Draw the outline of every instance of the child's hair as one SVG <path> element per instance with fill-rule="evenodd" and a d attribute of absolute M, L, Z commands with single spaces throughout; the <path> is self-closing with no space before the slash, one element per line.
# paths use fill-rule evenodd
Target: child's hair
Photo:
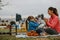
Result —
<path fill-rule="evenodd" d="M 41 17 L 39 18 L 44 19 L 44 15 L 42 14 L 38 15 L 38 17 Z"/>
<path fill-rule="evenodd" d="M 25 24 L 26 22 L 26 28 L 28 31 L 28 21 L 30 21 L 30 20 L 35 18 L 33 16 L 29 16 L 26 20 Z"/>
<path fill-rule="evenodd" d="M 54 14 L 58 16 L 58 14 L 57 9 L 53 7 L 50 7 L 47 9 L 53 11 Z"/>
<path fill-rule="evenodd" d="M 32 16 L 30 16 L 26 19 L 29 21 L 32 19 L 34 19 L 34 17 Z"/>
<path fill-rule="evenodd" d="M 38 15 L 38 17 L 41 17 L 41 15 Z"/>
<path fill-rule="evenodd" d="M 42 13 L 41 15 L 41 19 L 44 19 L 44 15 Z"/>

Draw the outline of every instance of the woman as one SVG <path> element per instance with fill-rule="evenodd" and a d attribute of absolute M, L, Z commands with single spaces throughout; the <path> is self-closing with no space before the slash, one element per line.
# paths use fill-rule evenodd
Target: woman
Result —
<path fill-rule="evenodd" d="M 60 33 L 60 29 L 59 18 L 58 13 L 56 8 L 50 7 L 48 9 L 48 14 L 50 15 L 50 19 L 49 20 L 45 18 L 45 21 L 47 25 L 49 28 L 46 28 L 45 31 L 50 34 L 56 34 Z"/>

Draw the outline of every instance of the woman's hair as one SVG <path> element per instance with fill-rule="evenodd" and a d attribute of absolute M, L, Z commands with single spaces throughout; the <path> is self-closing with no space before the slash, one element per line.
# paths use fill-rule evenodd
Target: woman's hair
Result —
<path fill-rule="evenodd" d="M 58 16 L 58 14 L 57 9 L 53 7 L 50 7 L 47 9 L 53 11 L 54 14 Z"/>

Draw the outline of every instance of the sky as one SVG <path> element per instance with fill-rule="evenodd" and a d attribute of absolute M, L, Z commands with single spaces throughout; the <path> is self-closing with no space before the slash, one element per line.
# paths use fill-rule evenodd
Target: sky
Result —
<path fill-rule="evenodd" d="M 60 14 L 60 0 L 2 0 L 3 2 L 1 3 L 6 4 L 8 1 L 8 5 L 7 5 L 3 7 L 2 6 L 2 10 L 0 10 L 0 17 L 5 18 L 10 18 L 12 15 L 14 19 L 14 16 L 15 18 L 16 13 L 21 14 L 23 18 L 25 18 L 31 15 L 36 16 L 40 14 L 44 14 L 44 16 L 48 18 L 49 17 L 48 12 L 48 8 L 50 7 L 54 7 L 58 9 L 59 16 Z"/>

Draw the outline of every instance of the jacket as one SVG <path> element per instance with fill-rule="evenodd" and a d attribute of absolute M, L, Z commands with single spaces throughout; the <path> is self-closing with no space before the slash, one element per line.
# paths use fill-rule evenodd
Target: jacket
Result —
<path fill-rule="evenodd" d="M 47 25 L 58 32 L 59 34 L 60 32 L 60 25 L 58 16 L 54 15 L 50 17 L 49 21 L 47 21 Z"/>
<path fill-rule="evenodd" d="M 31 21 L 30 20 L 29 25 L 28 31 L 34 30 L 34 32 L 39 25 L 37 22 Z"/>

